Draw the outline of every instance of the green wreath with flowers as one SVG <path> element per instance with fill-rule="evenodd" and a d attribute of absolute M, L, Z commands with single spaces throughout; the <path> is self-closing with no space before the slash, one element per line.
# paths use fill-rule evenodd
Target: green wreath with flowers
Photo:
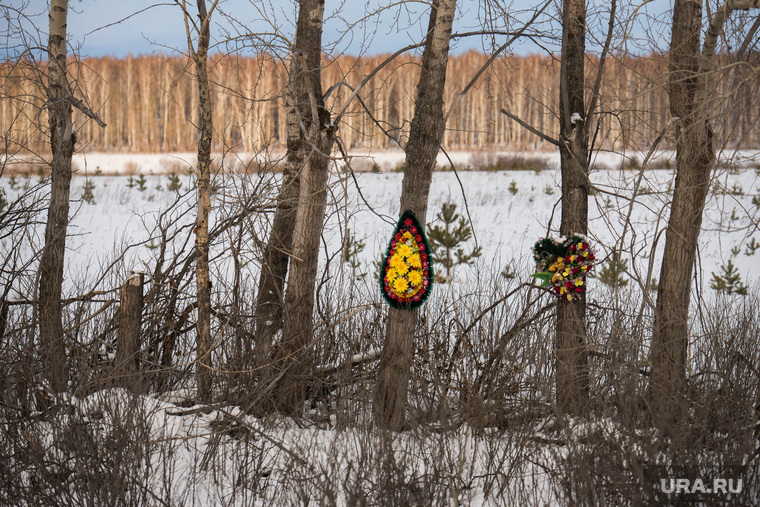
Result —
<path fill-rule="evenodd" d="M 538 271 L 531 276 L 543 281 L 542 286 L 547 287 L 552 287 L 554 293 L 558 298 L 570 301 L 581 299 L 586 291 L 586 277 L 593 268 L 595 263 L 595 253 L 586 237 L 579 234 L 575 234 L 567 238 L 561 237 L 557 238 L 553 237 L 542 238 L 533 246 L 533 255 Z"/>
<path fill-rule="evenodd" d="M 433 282 L 433 268 L 430 256 L 430 248 L 423 228 L 412 211 L 406 210 L 400 217 L 386 251 L 381 268 L 380 284 L 382 293 L 388 304 L 395 308 L 411 310 L 421 305 L 429 296 Z"/>

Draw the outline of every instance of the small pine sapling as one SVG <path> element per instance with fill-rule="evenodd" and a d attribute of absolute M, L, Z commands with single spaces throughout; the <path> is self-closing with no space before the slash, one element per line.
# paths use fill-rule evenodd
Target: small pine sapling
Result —
<path fill-rule="evenodd" d="M 606 285 L 614 289 L 620 288 L 626 286 L 628 282 L 624 275 L 628 268 L 628 259 L 621 259 L 620 252 L 614 250 L 611 255 L 603 265 L 597 274 L 592 274 L 589 276 L 596 278 Z"/>
<path fill-rule="evenodd" d="M 722 274 L 719 275 L 712 271 L 712 279 L 710 285 L 712 289 L 720 293 L 735 294 L 746 296 L 748 292 L 748 290 L 741 280 L 741 276 L 738 272 L 730 259 L 729 259 L 728 263 L 720 267 Z"/>
<path fill-rule="evenodd" d="M 465 219 L 456 212 L 456 203 L 443 203 L 441 211 L 436 214 L 436 220 L 442 221 L 443 225 L 428 226 L 428 238 L 432 251 L 434 261 L 446 269 L 445 279 L 441 280 L 445 283 L 451 280 L 451 272 L 456 265 L 473 263 L 475 259 L 481 256 L 482 251 L 479 246 L 474 247 L 468 254 L 462 247 L 472 236 L 472 230 Z"/>
<path fill-rule="evenodd" d="M 625 165 L 625 168 L 632 171 L 636 171 L 641 169 L 641 165 L 636 157 L 631 157 Z"/>
<path fill-rule="evenodd" d="M 172 173 L 166 176 L 170 180 L 167 184 L 167 190 L 171 191 L 180 193 L 182 186 L 179 176 L 176 173 Z"/>
<path fill-rule="evenodd" d="M 216 178 L 213 178 L 210 184 L 210 191 L 211 195 L 215 195 L 219 194 L 222 189 L 222 183 L 220 183 L 220 179 L 215 177 Z"/>
<path fill-rule="evenodd" d="M 519 190 L 518 188 L 515 180 L 512 180 L 508 188 L 509 192 L 513 195 L 515 195 L 517 194 Z"/>
<path fill-rule="evenodd" d="M 85 182 L 83 189 L 82 199 L 89 204 L 94 204 L 96 203 L 93 191 L 96 185 L 88 178 Z"/>
<path fill-rule="evenodd" d="M 757 250 L 760 249 L 760 243 L 757 242 L 754 237 L 753 237 L 749 243 L 745 245 L 746 247 L 745 255 L 750 256 L 754 255 Z"/>
<path fill-rule="evenodd" d="M 512 280 L 516 278 L 516 274 L 515 272 L 511 266 L 507 266 L 501 271 L 501 275 L 504 279 L 508 280 Z"/>
<path fill-rule="evenodd" d="M 342 252 L 342 262 L 350 267 L 353 279 L 360 280 L 367 274 L 365 273 L 360 273 L 359 270 L 360 264 L 358 256 L 365 248 L 365 243 L 352 235 L 350 229 L 347 227 Z"/>

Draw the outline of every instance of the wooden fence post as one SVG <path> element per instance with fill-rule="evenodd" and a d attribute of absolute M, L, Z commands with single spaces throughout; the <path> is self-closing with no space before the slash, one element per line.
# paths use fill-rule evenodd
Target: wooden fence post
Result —
<path fill-rule="evenodd" d="M 134 390 L 140 389 L 138 375 L 140 368 L 139 360 L 140 344 L 140 335 L 142 318 L 144 274 L 133 273 L 121 288 L 119 326 L 116 345 L 115 368 L 116 385 Z"/>

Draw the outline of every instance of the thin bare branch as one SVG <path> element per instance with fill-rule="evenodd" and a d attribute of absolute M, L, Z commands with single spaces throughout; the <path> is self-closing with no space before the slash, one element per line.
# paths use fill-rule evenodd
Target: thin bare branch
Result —
<path fill-rule="evenodd" d="M 559 141 L 539 131 L 532 126 L 516 116 L 507 111 L 506 109 L 502 108 L 501 112 L 514 121 L 515 121 L 524 128 L 528 130 L 532 133 L 538 136 L 543 140 L 552 144 L 558 147 L 560 146 Z"/>

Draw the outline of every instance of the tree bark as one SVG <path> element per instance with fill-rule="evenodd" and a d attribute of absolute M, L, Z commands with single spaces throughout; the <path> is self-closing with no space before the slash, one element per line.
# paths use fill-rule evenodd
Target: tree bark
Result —
<path fill-rule="evenodd" d="M 277 409 L 290 416 L 297 416 L 301 414 L 313 361 L 311 349 L 315 287 L 318 264 L 319 242 L 325 215 L 330 157 L 335 138 L 335 131 L 324 103 L 321 81 L 321 44 L 324 7 L 324 0 L 301 0 L 296 33 L 295 48 L 291 57 L 290 86 L 292 104 L 288 112 L 288 146 L 293 166 L 302 159 L 298 203 L 292 240 L 292 255 L 283 315 L 282 343 L 277 355 L 278 382 L 274 391 L 274 401 Z M 294 136 L 296 124 L 300 130 L 299 137 Z"/>
<path fill-rule="evenodd" d="M 115 367 L 116 384 L 136 392 L 141 390 L 138 375 L 140 367 L 139 362 L 140 336 L 142 317 L 143 295 L 143 274 L 132 274 L 121 288 L 119 326 L 116 346 Z"/>
<path fill-rule="evenodd" d="M 268 242 L 265 248 L 261 263 L 255 315 L 254 355 L 254 379 L 259 383 L 253 399 L 249 401 L 249 410 L 259 416 L 264 416 L 275 410 L 275 405 L 269 395 L 269 389 L 276 376 L 273 354 L 273 342 L 277 332 L 282 330 L 283 320 L 284 287 L 288 271 L 300 184 L 300 172 L 303 161 L 300 151 L 288 150 L 287 166 L 284 172 Z M 301 129 L 296 125 L 298 130 L 295 134 L 297 139 Z"/>
<path fill-rule="evenodd" d="M 288 120 L 289 134 L 287 164 L 284 172 L 268 242 L 265 248 L 261 263 L 261 271 L 259 277 L 255 322 L 256 329 L 254 355 L 257 369 L 264 379 L 272 359 L 272 344 L 275 334 L 282 329 L 284 288 L 287 275 L 300 188 L 300 173 L 303 162 L 303 154 L 300 148 L 301 142 L 300 126 L 297 122 Z"/>
<path fill-rule="evenodd" d="M 400 214 L 409 209 L 414 212 L 421 225 L 425 226 L 429 192 L 437 156 L 445 129 L 443 106 L 443 97 L 451 32 L 457 0 L 435 0 L 432 5 L 426 42 L 415 104 L 415 110 L 405 151 L 405 166 L 402 187 Z M 386 338 L 381 357 L 373 407 L 376 425 L 397 432 L 404 427 L 413 352 L 413 338 L 419 309 L 410 311 L 390 308 L 386 329 Z"/>
<path fill-rule="evenodd" d="M 197 198 L 198 202 L 195 231 L 197 300 L 198 304 L 196 367 L 199 400 L 209 402 L 211 398 L 211 335 L 210 331 L 211 315 L 211 283 L 209 269 L 209 216 L 211 208 L 210 199 L 210 173 L 212 130 L 212 108 L 207 63 L 210 34 L 210 14 L 207 10 L 205 0 L 197 0 L 200 25 L 198 37 L 197 49 L 193 52 L 191 41 L 188 41 L 195 65 L 199 97 L 199 121 Z"/>
<path fill-rule="evenodd" d="M 563 44 L 560 83 L 560 149 L 562 192 L 562 213 L 560 234 L 567 237 L 576 234 L 586 234 L 588 226 L 588 193 L 589 189 L 588 154 L 588 137 L 586 125 L 584 96 L 585 24 L 585 0 L 563 0 Z M 555 354 L 557 408 L 562 413 L 580 413 L 586 405 L 589 387 L 589 370 L 587 352 L 585 319 L 586 305 L 585 292 L 580 299 L 569 301 L 560 298 L 557 311 Z"/>
<path fill-rule="evenodd" d="M 66 60 L 67 52 L 66 45 L 68 0 L 51 0 L 49 16 L 48 75 L 48 88 L 47 92 L 52 164 L 51 194 L 45 234 L 45 243 L 40 262 L 39 308 L 40 322 L 40 343 L 44 375 L 55 392 L 65 392 L 68 380 L 68 370 L 62 320 L 61 292 L 62 288 L 66 234 L 68 221 L 71 173 L 71 162 L 74 146 L 70 92 L 67 79 Z"/>
<path fill-rule="evenodd" d="M 688 343 L 688 311 L 690 302 L 691 284 L 703 212 L 709 187 L 710 171 L 714 162 L 713 136 L 706 109 L 707 82 L 705 73 L 701 72 L 700 37 L 702 14 L 702 3 L 689 0 L 674 0 L 673 21 L 669 69 L 669 91 L 671 114 L 676 119 L 676 178 L 670 217 L 668 224 L 658 290 L 651 350 L 652 369 L 649 387 L 650 405 L 657 419 L 669 420 L 674 413 L 673 408 L 684 392 Z"/>

